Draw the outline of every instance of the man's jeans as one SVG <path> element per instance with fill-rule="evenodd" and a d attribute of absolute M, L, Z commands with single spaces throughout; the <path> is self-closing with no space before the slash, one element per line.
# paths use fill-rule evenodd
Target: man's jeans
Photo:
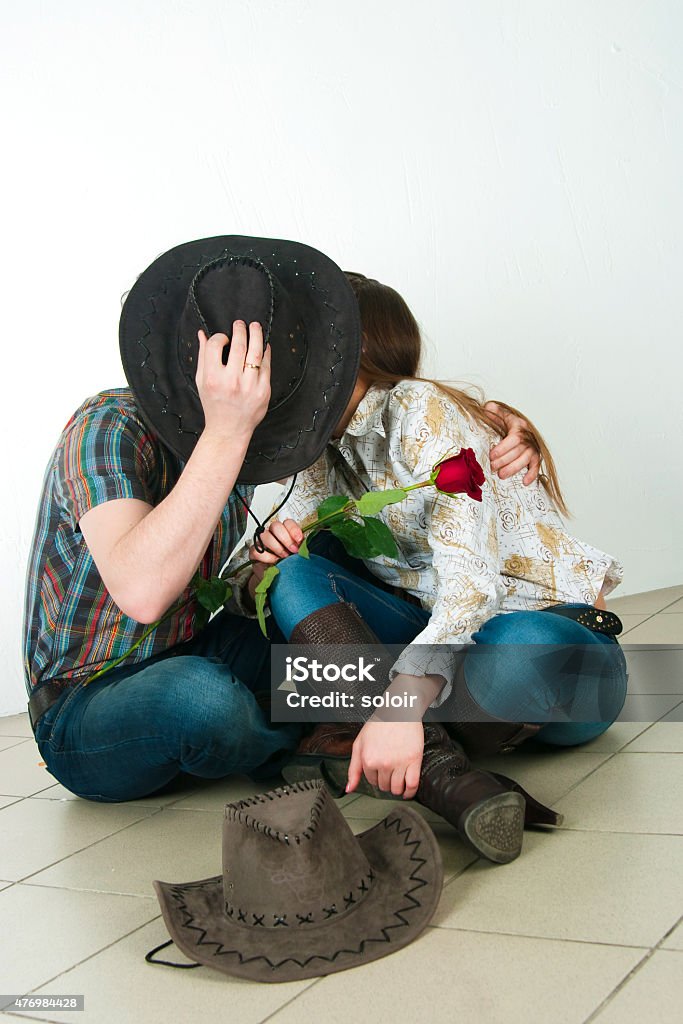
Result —
<path fill-rule="evenodd" d="M 270 692 L 270 642 L 262 635 L 256 621 L 220 612 L 197 638 L 135 666 L 114 669 L 85 687 L 80 683 L 69 689 L 40 719 L 36 728 L 36 740 L 49 772 L 71 792 L 90 800 L 114 802 L 138 798 L 156 792 L 182 772 L 208 779 L 235 774 L 247 774 L 257 778 L 277 777 L 285 755 L 296 747 L 301 734 L 300 725 L 270 725 L 268 707 Z M 273 640 L 284 642 L 271 621 L 269 631 Z M 267 705 L 264 712 L 256 697 Z"/>
<path fill-rule="evenodd" d="M 613 640 L 568 618 L 543 611 L 517 611 L 493 616 L 472 636 L 478 649 L 464 656 L 464 673 L 471 696 L 488 714 L 508 721 L 547 722 L 536 735 L 538 740 L 561 747 L 581 744 L 603 733 L 618 716 L 626 697 L 627 677 L 624 655 Z M 288 639 L 297 623 L 313 612 L 338 600 L 351 602 L 382 643 L 407 645 L 427 624 L 430 613 L 378 587 L 364 565 L 340 554 L 339 548 L 317 537 L 310 550 L 324 551 L 336 561 L 314 554 L 308 559 L 292 556 L 279 563 L 280 572 L 269 590 L 271 612 L 284 636 Z M 592 655 L 577 659 L 578 671 L 567 671 L 566 645 L 578 645 Z M 559 721 L 554 713 L 570 706 L 572 721 Z"/>

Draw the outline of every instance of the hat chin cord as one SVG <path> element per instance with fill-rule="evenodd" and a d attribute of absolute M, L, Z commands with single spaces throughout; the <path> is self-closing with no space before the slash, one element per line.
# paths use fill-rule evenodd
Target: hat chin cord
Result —
<path fill-rule="evenodd" d="M 262 522 L 255 515 L 237 486 L 235 484 L 235 490 L 243 505 L 246 512 L 253 518 L 257 525 L 253 537 L 253 545 L 258 553 L 262 554 L 266 549 L 262 541 L 262 535 L 265 531 L 266 525 L 280 510 L 287 502 L 293 490 L 298 475 L 295 473 L 285 496 L 280 503 Z"/>
<path fill-rule="evenodd" d="M 145 956 L 145 961 L 149 963 L 163 965 L 178 968 L 194 968 L 204 966 L 199 963 L 175 963 L 170 961 L 155 959 L 153 955 L 172 944 L 173 940 L 171 939 L 153 948 Z"/>

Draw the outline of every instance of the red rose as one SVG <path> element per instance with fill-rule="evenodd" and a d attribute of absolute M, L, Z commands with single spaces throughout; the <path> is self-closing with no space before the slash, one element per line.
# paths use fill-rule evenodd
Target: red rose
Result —
<path fill-rule="evenodd" d="M 481 501 L 482 497 L 481 485 L 485 482 L 485 475 L 477 460 L 474 451 L 470 448 L 460 450 L 459 454 L 449 458 L 438 464 L 438 470 L 434 479 L 434 484 L 439 491 L 451 494 L 464 493 L 474 500 Z"/>

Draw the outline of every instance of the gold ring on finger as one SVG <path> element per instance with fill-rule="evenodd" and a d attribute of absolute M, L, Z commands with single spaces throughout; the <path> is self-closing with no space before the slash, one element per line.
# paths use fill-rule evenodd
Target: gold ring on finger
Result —
<path fill-rule="evenodd" d="M 245 362 L 244 367 L 245 368 L 250 368 L 258 370 L 260 370 L 260 364 L 246 363 Z"/>

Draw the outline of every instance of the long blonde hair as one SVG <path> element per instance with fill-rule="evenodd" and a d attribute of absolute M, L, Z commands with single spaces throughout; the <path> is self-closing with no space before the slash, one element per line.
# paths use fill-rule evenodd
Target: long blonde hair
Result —
<path fill-rule="evenodd" d="M 491 429 L 500 435 L 500 425 L 493 414 L 484 408 L 485 397 L 480 389 L 468 384 L 466 389 L 419 376 L 419 371 L 422 352 L 422 340 L 418 324 L 404 299 L 392 288 L 356 272 L 345 272 L 359 301 L 363 340 L 363 352 L 361 357 L 360 372 L 369 385 L 382 383 L 392 387 L 405 379 L 432 383 L 444 392 L 474 421 Z M 539 478 L 556 509 L 563 515 L 569 514 L 560 486 L 554 461 L 541 434 L 524 413 L 506 403 L 498 402 L 500 407 L 526 420 L 528 426 L 522 433 L 523 440 L 539 449 L 543 470 Z"/>

